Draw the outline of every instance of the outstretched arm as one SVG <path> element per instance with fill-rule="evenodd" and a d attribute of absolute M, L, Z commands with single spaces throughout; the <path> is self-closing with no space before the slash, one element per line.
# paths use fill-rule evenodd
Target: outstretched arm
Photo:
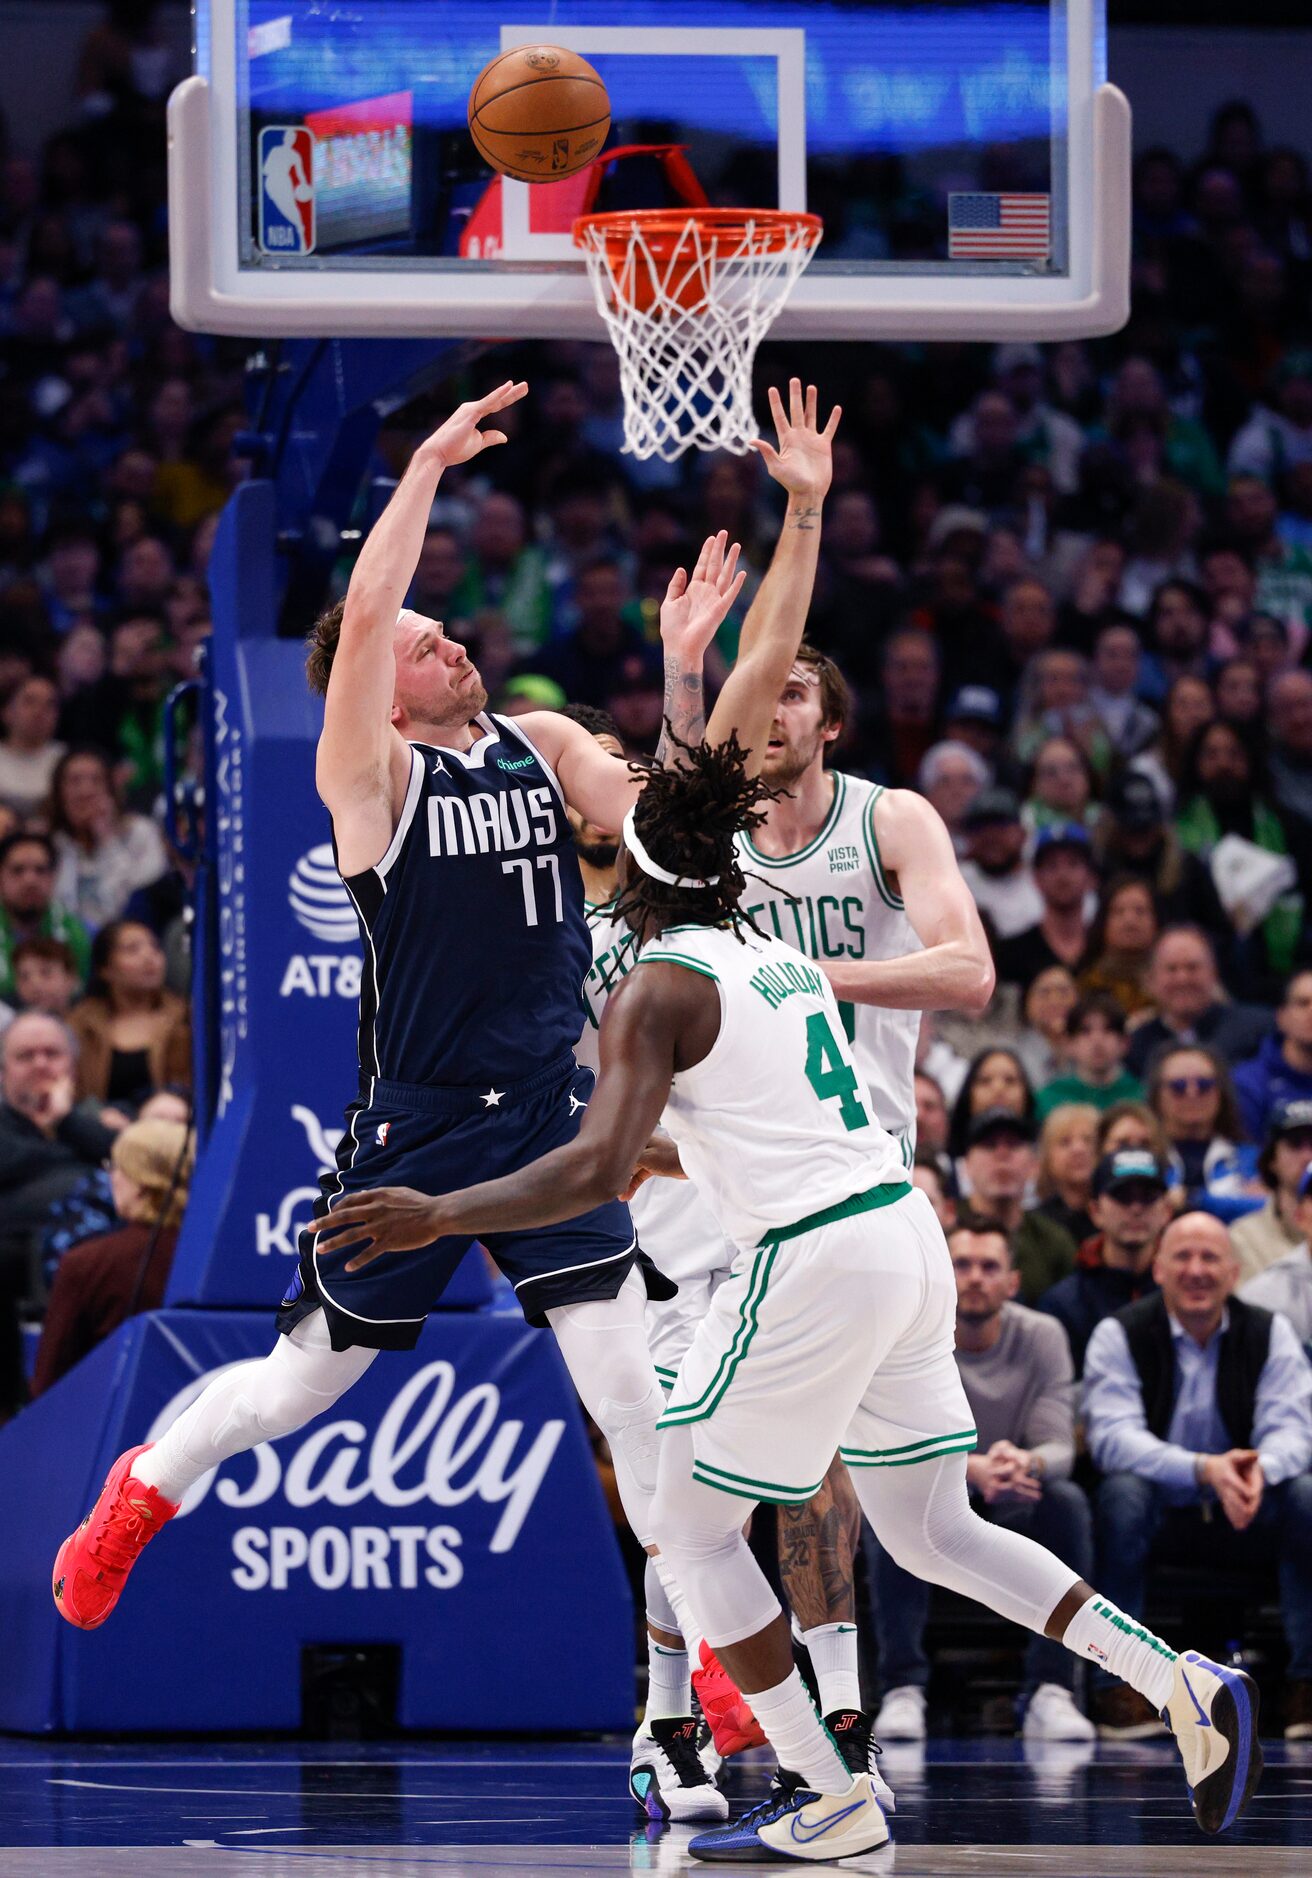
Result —
<path fill-rule="evenodd" d="M 681 568 L 673 575 L 660 615 L 666 667 L 666 710 L 675 733 L 688 743 L 702 740 L 702 667 L 703 654 L 740 591 L 745 575 L 737 570 L 739 548 L 723 532 L 706 540 L 690 578 Z M 590 734 L 557 712 L 528 713 L 521 726 L 557 772 L 569 806 L 599 827 L 617 830 L 644 785 L 644 776 L 615 761 Z M 658 761 L 669 742 L 663 732 Z"/>
<path fill-rule="evenodd" d="M 974 899 L 960 873 L 948 831 L 932 805 L 914 792 L 896 789 L 879 797 L 873 812 L 881 862 L 885 873 L 895 878 L 910 923 L 925 949 L 899 958 L 857 961 L 819 961 L 840 1000 L 899 1009 L 983 1011 L 993 995 L 995 975 L 989 946 Z"/>
<path fill-rule="evenodd" d="M 389 763 L 400 740 L 391 722 L 395 675 L 393 631 L 420 554 L 437 485 L 446 466 L 463 462 L 506 438 L 499 430 L 480 431 L 479 423 L 526 395 L 527 385 L 508 382 L 486 398 L 464 404 L 418 448 L 386 508 L 363 545 L 349 583 L 341 628 L 325 701 L 324 724 L 317 751 L 316 780 L 321 797 L 335 815 L 349 811 L 361 798 L 388 797 Z"/>
<path fill-rule="evenodd" d="M 682 567 L 675 570 L 661 608 L 660 626 L 664 655 L 665 684 L 662 733 L 656 753 L 657 764 L 679 759 L 677 744 L 671 744 L 671 736 L 686 744 L 699 744 L 705 735 L 704 660 L 707 649 L 745 582 L 745 572 L 737 572 L 738 543 L 729 548 L 726 530 L 706 541 L 690 580 Z"/>
<path fill-rule="evenodd" d="M 601 1076 L 575 1140 L 507 1177 L 434 1198 L 407 1188 L 387 1188 L 346 1197 L 307 1229 L 331 1243 L 363 1245 L 346 1269 L 355 1270 L 384 1253 L 428 1245 L 446 1234 L 470 1237 L 568 1220 L 613 1197 L 625 1186 L 664 1109 L 674 1071 L 676 1047 L 685 1023 L 685 1010 L 712 987 L 677 965 L 654 965 L 632 974 L 608 1001 L 600 1032 Z"/>
<path fill-rule="evenodd" d="M 748 752 L 748 774 L 760 771 L 776 704 L 794 661 L 805 628 L 819 555 L 821 509 L 832 475 L 832 441 L 842 411 L 835 406 L 823 431 L 818 428 L 816 387 L 808 386 L 804 397 L 799 379 L 790 380 L 788 414 L 777 391 L 771 386 L 769 396 L 778 436 L 778 449 L 761 438 L 754 443 L 772 477 L 789 492 L 784 524 L 769 570 L 745 621 L 737 660 L 719 696 L 707 730 L 707 740 L 714 745 L 735 732 Z"/>

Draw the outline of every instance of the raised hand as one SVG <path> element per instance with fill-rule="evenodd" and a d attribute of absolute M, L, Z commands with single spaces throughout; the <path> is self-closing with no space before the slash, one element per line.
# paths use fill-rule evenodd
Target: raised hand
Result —
<path fill-rule="evenodd" d="M 793 496 L 819 504 L 828 490 L 832 476 L 832 441 L 841 417 L 841 407 L 835 405 L 823 430 L 818 425 L 816 386 L 808 385 L 804 395 L 800 379 L 794 378 L 789 381 L 789 401 L 787 413 L 778 390 L 770 386 L 768 395 L 778 441 L 777 448 L 761 437 L 753 440 L 752 446 L 760 454 L 771 476 Z"/>
<path fill-rule="evenodd" d="M 665 654 L 682 661 L 699 661 L 740 593 L 747 574 L 738 570 L 739 543 L 728 544 L 727 530 L 706 539 L 690 578 L 681 566 L 672 577 L 660 613 L 660 631 Z"/>
<path fill-rule="evenodd" d="M 444 466 L 466 463 L 487 448 L 508 441 L 507 434 L 497 429 L 482 431 L 478 427 L 482 421 L 523 398 L 529 389 L 526 382 L 507 381 L 486 397 L 461 404 L 421 448 Z"/>

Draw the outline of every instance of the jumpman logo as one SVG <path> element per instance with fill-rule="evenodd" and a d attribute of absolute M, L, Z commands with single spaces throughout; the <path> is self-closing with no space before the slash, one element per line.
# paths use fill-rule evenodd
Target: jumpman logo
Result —
<path fill-rule="evenodd" d="M 445 766 L 442 758 L 439 756 L 435 758 L 430 774 L 434 775 L 445 774 Z"/>
<path fill-rule="evenodd" d="M 587 1109 L 587 1103 L 581 1100 L 571 1091 L 569 1094 L 570 1110 L 571 1119 L 579 1112 Z"/>

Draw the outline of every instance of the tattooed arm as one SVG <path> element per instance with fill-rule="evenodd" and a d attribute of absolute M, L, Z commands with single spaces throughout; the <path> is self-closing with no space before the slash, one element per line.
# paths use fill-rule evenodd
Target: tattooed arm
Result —
<path fill-rule="evenodd" d="M 738 544 L 728 545 L 726 531 L 706 540 L 690 579 L 681 567 L 675 572 L 661 607 L 660 626 L 664 657 L 663 728 L 655 759 L 662 764 L 671 754 L 677 762 L 677 744 L 672 747 L 671 737 L 690 744 L 700 743 L 705 733 L 703 666 L 706 651 L 742 587 L 746 572 L 737 572 Z"/>
<path fill-rule="evenodd" d="M 808 1630 L 824 1624 L 855 1622 L 854 1561 L 860 1535 L 860 1511 L 849 1476 L 842 1462 L 835 1458 L 817 1496 L 803 1505 L 779 1505 L 776 1510 L 780 1576 L 785 1595 L 801 1629 Z"/>

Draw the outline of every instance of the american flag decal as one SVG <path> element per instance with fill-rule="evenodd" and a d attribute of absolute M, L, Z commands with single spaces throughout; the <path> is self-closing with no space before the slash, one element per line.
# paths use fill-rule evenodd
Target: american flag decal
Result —
<path fill-rule="evenodd" d="M 1035 193 L 987 193 L 974 192 L 948 194 L 949 257 L 964 259 L 1047 259 L 1050 254 L 1050 195 Z"/>

